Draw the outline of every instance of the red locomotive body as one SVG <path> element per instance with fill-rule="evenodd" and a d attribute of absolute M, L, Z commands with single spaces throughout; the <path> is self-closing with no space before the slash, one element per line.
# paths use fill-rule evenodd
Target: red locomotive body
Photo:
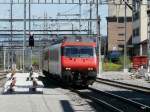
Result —
<path fill-rule="evenodd" d="M 96 43 L 94 42 L 61 42 L 63 43 L 53 45 L 46 49 L 46 53 L 49 53 L 47 60 L 47 61 L 48 65 L 44 68 L 42 69 L 45 71 L 50 73 L 51 74 L 58 76 L 64 81 L 71 84 L 88 86 L 89 84 L 93 84 L 94 80 L 95 81 L 97 74 L 97 65 L 98 63 L 96 55 Z"/>
<path fill-rule="evenodd" d="M 70 49 L 73 53 L 73 50 L 78 50 L 76 49 L 85 50 L 90 53 L 85 55 L 83 53 L 81 56 L 81 52 L 78 56 L 76 55 L 77 53 L 74 55 L 70 56 L 66 53 L 68 52 L 70 51 L 64 51 L 65 53 L 65 54 L 62 55 L 62 68 L 69 68 L 74 71 L 87 71 L 89 67 L 90 70 L 90 68 L 96 71 L 97 71 L 97 65 L 96 54 L 94 57 L 94 51 L 93 51 L 95 47 L 96 47 L 94 43 L 87 43 L 89 44 L 83 43 L 64 43 L 62 46 L 63 50 L 64 49 L 67 47 L 67 49 L 66 50 Z M 81 50 L 82 54 L 84 51 L 82 52 Z M 77 52 L 79 51 L 75 51 Z"/>

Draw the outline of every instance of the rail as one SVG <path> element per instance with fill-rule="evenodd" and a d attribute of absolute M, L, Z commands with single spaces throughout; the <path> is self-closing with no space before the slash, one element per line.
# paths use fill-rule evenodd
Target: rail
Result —
<path fill-rule="evenodd" d="M 125 112 L 117 108 L 103 100 L 96 98 L 96 97 L 85 94 L 77 90 L 73 89 L 71 89 L 72 91 L 78 94 L 82 97 L 90 99 L 96 103 L 100 105 L 106 109 L 107 110 L 108 110 L 112 112 Z"/>
<path fill-rule="evenodd" d="M 149 112 L 150 111 L 150 107 L 141 103 L 134 101 L 124 97 L 118 95 L 103 91 L 92 88 L 88 88 L 93 91 L 101 94 L 101 93 L 106 95 L 110 97 L 111 98 L 115 98 L 131 105 L 132 105 L 138 109 L 142 111 L 140 112 Z"/>
<path fill-rule="evenodd" d="M 80 95 L 81 97 L 86 98 L 91 100 L 95 103 L 102 106 L 103 107 L 105 107 L 103 108 L 112 112 L 148 112 L 150 111 L 150 107 L 146 105 L 136 102 L 124 97 L 116 95 L 106 92 L 92 88 L 89 88 L 87 89 L 96 94 L 91 95 L 90 92 L 83 92 L 79 90 L 76 90 L 72 89 L 72 91 Z"/>
<path fill-rule="evenodd" d="M 96 82 L 101 83 L 107 84 L 108 85 L 115 86 L 123 88 L 132 90 L 146 93 L 150 93 L 150 88 L 136 85 L 130 84 L 125 83 L 111 80 L 107 79 L 98 78 L 96 81 Z"/>

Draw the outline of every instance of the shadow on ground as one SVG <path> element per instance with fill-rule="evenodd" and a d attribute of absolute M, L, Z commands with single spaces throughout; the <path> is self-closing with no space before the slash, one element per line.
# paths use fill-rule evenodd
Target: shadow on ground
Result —
<path fill-rule="evenodd" d="M 45 76 L 39 76 L 38 79 L 43 82 L 44 86 L 44 88 L 58 88 L 59 87 L 60 89 L 60 84 L 58 83 L 62 83 L 57 79 L 55 79 L 51 77 Z"/>

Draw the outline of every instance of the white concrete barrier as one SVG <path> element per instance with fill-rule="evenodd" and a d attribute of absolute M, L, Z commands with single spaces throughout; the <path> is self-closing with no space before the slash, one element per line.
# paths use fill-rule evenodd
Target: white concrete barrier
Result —
<path fill-rule="evenodd" d="M 33 73 L 33 74 L 30 78 L 30 73 L 17 73 L 12 76 L 10 72 L 8 75 L 7 73 L 7 80 L 3 88 L 3 93 L 25 93 L 29 92 L 27 93 L 33 92 L 31 93 L 35 92 L 34 93 L 38 92 L 43 93 L 43 90 L 44 86 L 41 80 L 40 82 L 38 79 L 39 74 L 35 73 Z"/>

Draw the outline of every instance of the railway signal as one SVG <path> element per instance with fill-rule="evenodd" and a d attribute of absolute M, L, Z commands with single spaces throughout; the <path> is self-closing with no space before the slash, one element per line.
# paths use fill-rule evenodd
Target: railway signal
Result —
<path fill-rule="evenodd" d="M 32 34 L 30 34 L 29 39 L 29 45 L 30 47 L 34 47 L 34 35 Z"/>
<path fill-rule="evenodd" d="M 30 67 L 31 71 L 29 72 L 32 72 L 32 68 L 31 70 L 32 66 L 32 47 L 34 47 L 34 35 L 32 34 L 30 34 L 29 39 L 29 45 L 31 48 L 31 69 Z"/>

